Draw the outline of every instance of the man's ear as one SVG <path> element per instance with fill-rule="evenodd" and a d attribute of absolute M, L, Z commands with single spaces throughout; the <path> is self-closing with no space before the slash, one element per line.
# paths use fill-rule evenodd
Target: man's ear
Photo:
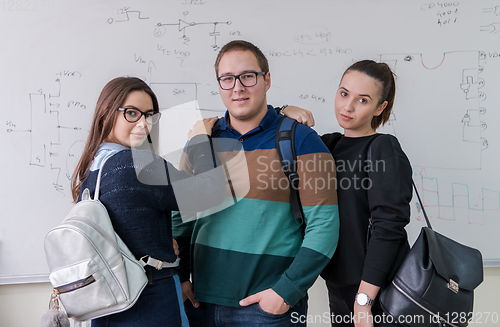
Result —
<path fill-rule="evenodd" d="M 271 85 L 271 81 L 270 72 L 267 72 L 265 75 L 266 91 L 266 93 L 269 89 Z"/>

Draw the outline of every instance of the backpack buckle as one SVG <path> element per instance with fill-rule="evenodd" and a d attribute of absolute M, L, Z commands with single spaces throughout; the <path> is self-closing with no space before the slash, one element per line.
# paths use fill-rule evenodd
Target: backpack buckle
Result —
<path fill-rule="evenodd" d="M 299 177 L 298 173 L 294 172 L 295 173 L 290 173 L 288 176 L 289 182 L 290 180 L 290 185 L 296 190 L 298 189 L 299 185 L 300 178 Z"/>
<path fill-rule="evenodd" d="M 152 257 L 148 255 L 144 255 L 146 256 L 141 257 L 139 261 L 143 263 L 143 267 L 147 265 L 153 267 L 158 270 L 160 270 L 166 268 L 171 268 L 179 266 L 179 263 L 180 259 L 178 258 L 173 262 L 167 262 L 161 261 Z M 148 258 L 147 261 L 143 259 Z"/>

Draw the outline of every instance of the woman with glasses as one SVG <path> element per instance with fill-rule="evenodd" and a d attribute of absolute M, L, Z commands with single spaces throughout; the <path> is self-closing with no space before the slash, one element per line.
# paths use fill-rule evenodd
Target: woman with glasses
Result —
<path fill-rule="evenodd" d="M 92 320 L 92 327 L 109 326 L 123 327 L 156 326 L 189 326 L 184 311 L 178 275 L 178 260 L 173 246 L 171 220 L 171 210 L 201 211 L 222 202 L 224 186 L 222 176 L 215 167 L 216 158 L 211 149 L 205 126 L 213 125 L 212 118 L 197 123 L 189 134 L 190 141 L 186 149 L 190 161 L 194 163 L 194 176 L 178 170 L 153 152 L 158 138 L 158 122 L 161 116 L 156 96 L 146 83 L 135 77 L 119 77 L 108 82 L 99 96 L 90 131 L 82 156 L 72 177 L 71 185 L 74 202 L 80 200 L 82 191 L 88 187 L 93 195 L 98 172 L 103 169 L 99 199 L 107 208 L 115 231 L 137 258 L 147 263 L 145 268 L 149 282 L 134 306 L 126 311 Z"/>
<path fill-rule="evenodd" d="M 332 326 L 397 326 L 397 319 L 388 316 L 383 312 L 379 300 L 380 291 L 391 283 L 393 277 L 409 250 L 409 246 L 405 229 L 410 220 L 410 202 L 412 195 L 412 171 L 409 161 L 396 138 L 392 135 L 376 133 L 377 128 L 389 120 L 394 102 L 396 87 L 393 73 L 387 64 L 364 60 L 353 64 L 344 72 L 335 96 L 335 115 L 338 123 L 343 129 L 343 133 L 334 133 L 322 135 L 322 139 L 334 157 L 337 170 L 337 175 L 340 222 L 340 235 L 337 249 L 328 265 L 322 273 L 328 287 Z M 293 118 L 310 126 L 315 124 L 310 112 L 296 107 L 287 107 L 280 110 L 284 115 Z"/>

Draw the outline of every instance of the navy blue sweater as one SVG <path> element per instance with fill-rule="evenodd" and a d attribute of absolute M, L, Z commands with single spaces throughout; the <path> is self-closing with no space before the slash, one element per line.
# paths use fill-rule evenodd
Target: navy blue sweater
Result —
<path fill-rule="evenodd" d="M 190 203 L 189 209 L 193 211 L 200 211 L 218 204 L 222 201 L 224 193 L 223 175 L 214 166 L 215 158 L 207 141 L 206 135 L 193 137 L 187 149 L 190 160 L 194 160 L 194 176 L 183 171 L 179 171 L 165 160 L 149 151 L 125 149 L 113 154 L 104 165 L 101 180 L 100 200 L 108 210 L 115 231 L 128 247 L 138 260 L 146 254 L 161 261 L 174 262 L 177 257 L 174 252 L 172 243 L 171 210 L 180 210 L 176 197 L 182 197 L 185 203 Z M 93 196 L 99 169 L 91 171 L 81 187 L 79 200 L 84 189 L 88 188 Z"/>

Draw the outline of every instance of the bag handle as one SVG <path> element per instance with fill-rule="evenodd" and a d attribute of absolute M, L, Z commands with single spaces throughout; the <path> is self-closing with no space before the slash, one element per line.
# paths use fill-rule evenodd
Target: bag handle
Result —
<path fill-rule="evenodd" d="M 419 202 L 420 207 L 422 211 L 427 224 L 427 227 L 432 230 L 432 228 L 429 220 L 424 207 L 423 202 L 422 202 L 419 194 L 417 190 L 417 188 L 412 178 L 412 183 L 416 194 Z"/>

